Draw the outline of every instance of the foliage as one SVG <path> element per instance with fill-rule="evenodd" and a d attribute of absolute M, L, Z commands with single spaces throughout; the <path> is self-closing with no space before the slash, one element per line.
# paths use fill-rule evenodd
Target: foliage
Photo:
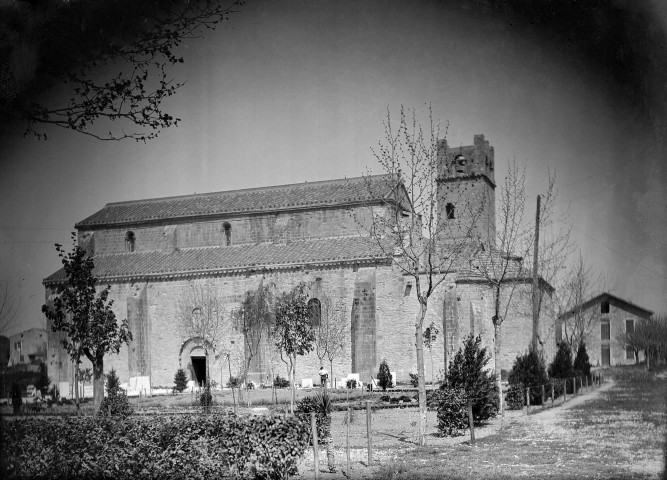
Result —
<path fill-rule="evenodd" d="M 495 416 L 499 409 L 499 402 L 497 386 L 493 374 L 484 368 L 490 360 L 490 355 L 485 347 L 481 349 L 481 335 L 475 337 L 471 334 L 464 341 L 463 347 L 459 349 L 450 364 L 446 383 L 443 389 L 462 389 L 467 398 L 473 398 L 473 418 L 476 423 Z"/>
<path fill-rule="evenodd" d="M 390 370 L 386 360 L 382 360 L 379 369 L 377 376 L 378 384 L 384 392 L 388 387 L 392 387 L 392 380 Z"/>
<path fill-rule="evenodd" d="M 275 388 L 286 388 L 290 386 L 290 381 L 284 378 L 279 375 L 277 375 L 274 380 L 273 384 Z"/>
<path fill-rule="evenodd" d="M 120 380 L 116 373 L 115 369 L 112 368 L 106 376 L 106 388 L 107 396 L 112 396 L 117 395 L 121 393 Z"/>
<path fill-rule="evenodd" d="M 540 354 L 536 351 L 532 349 L 522 355 L 517 356 L 508 377 L 508 381 L 511 393 L 508 396 L 508 404 L 512 403 L 511 409 L 516 406 L 517 402 L 522 398 L 521 408 L 525 403 L 525 388 L 531 388 L 530 393 L 530 399 L 531 405 L 542 405 L 542 391 L 541 386 L 549 383 L 544 362 Z"/>
<path fill-rule="evenodd" d="M 516 382 L 513 384 L 509 385 L 505 398 L 506 403 L 505 404 L 507 409 L 512 410 L 520 410 L 526 405 L 525 396 L 525 388 L 523 382 Z M 531 397 L 533 396 L 531 390 Z M 531 401 L 532 404 L 532 398 Z"/>
<path fill-rule="evenodd" d="M 574 361 L 573 366 L 576 376 L 590 376 L 591 366 L 587 352 L 585 343 L 583 341 L 579 343 L 576 355 Z"/>
<path fill-rule="evenodd" d="M 307 396 L 299 401 L 295 410 L 296 415 L 301 417 L 306 422 L 310 422 L 310 412 L 316 412 L 316 422 L 318 438 L 325 443 L 331 439 L 331 413 L 333 409 L 333 404 L 329 394 L 325 391 L 321 391 L 312 396 Z"/>
<path fill-rule="evenodd" d="M 36 388 L 43 394 L 41 395 L 46 395 L 51 383 L 51 379 L 48 375 L 47 365 L 44 363 L 39 364 L 39 376 L 35 384 Z"/>
<path fill-rule="evenodd" d="M 570 345 L 566 342 L 560 342 L 555 356 L 548 368 L 548 373 L 550 378 L 554 378 L 565 379 L 573 377 L 574 373 L 572 361 L 572 355 Z"/>
<path fill-rule="evenodd" d="M 291 290 L 282 294 L 278 299 L 276 307 L 273 336 L 276 348 L 280 351 L 281 357 L 289 368 L 291 388 L 290 410 L 293 412 L 295 397 L 295 384 L 294 380 L 296 357 L 305 355 L 313 350 L 316 338 L 310 318 L 310 310 L 308 306 L 308 296 L 305 283 L 301 282 Z M 286 360 L 283 355 L 288 356 Z"/>
<path fill-rule="evenodd" d="M 204 413 L 210 413 L 213 402 L 213 397 L 211 391 L 211 385 L 207 382 L 206 386 L 202 390 L 199 395 L 199 405 L 201 406 Z"/>
<path fill-rule="evenodd" d="M 45 134 L 37 132 L 37 125 L 53 125 L 107 140 L 128 138 L 144 141 L 156 137 L 161 128 L 177 125 L 179 120 L 163 110 L 162 103 L 184 85 L 170 78 L 168 70 L 185 61 L 180 55 L 183 41 L 201 36 L 229 17 L 243 1 L 185 1 L 117 0 L 113 2 L 65 2 L 57 0 L 43 0 L 39 2 L 5 2 L 0 10 L 0 77 L 3 81 L 3 94 L 0 100 L 0 116 L 27 122 L 27 132 L 46 138 Z M 68 90 L 67 101 L 59 104 L 45 101 L 45 91 L 58 83 Z M 96 131 L 90 128 L 101 120 L 105 121 Z M 42 105 L 34 101 L 41 97 Z"/>
<path fill-rule="evenodd" d="M 348 379 L 346 382 L 346 388 L 349 389 L 356 389 L 357 387 L 357 380 L 355 379 Z"/>
<path fill-rule="evenodd" d="M 320 312 L 320 320 L 315 329 L 316 336 L 315 351 L 321 365 L 326 357 L 329 360 L 331 379 L 334 379 L 333 362 L 344 352 L 348 342 L 349 330 L 350 329 L 346 305 L 340 297 L 335 303 L 332 299 L 325 295 L 321 295 Z M 341 293 L 341 298 L 345 295 Z"/>
<path fill-rule="evenodd" d="M 667 318 L 663 315 L 658 315 L 647 319 L 642 319 L 637 322 L 633 330 L 622 335 L 618 340 L 627 347 L 635 349 L 637 351 L 643 351 L 645 355 L 647 369 L 651 368 L 651 358 L 655 359 L 664 358 L 667 351 Z"/>
<path fill-rule="evenodd" d="M 133 408 L 129 402 L 125 392 L 120 386 L 120 381 L 116 373 L 115 369 L 112 368 L 106 376 L 106 387 L 107 395 L 102 401 L 99 411 L 100 415 L 107 416 L 115 416 L 126 417 L 133 414 Z"/>
<path fill-rule="evenodd" d="M 0 447 L 3 452 L 4 478 L 79 479 L 105 479 L 128 478 L 145 479 L 168 478 L 244 478 L 284 479 L 296 473 L 296 462 L 304 454 L 309 442 L 309 424 L 296 417 L 276 416 L 258 416 L 240 417 L 224 415 L 190 416 L 157 415 L 148 417 L 131 417 L 124 419 L 85 417 L 27 419 L 21 422 L 6 422 L 0 432 Z"/>
<path fill-rule="evenodd" d="M 181 368 L 179 368 L 176 373 L 174 379 L 174 390 L 180 393 L 184 391 L 187 387 L 187 375 L 185 371 Z"/>
<path fill-rule="evenodd" d="M 469 422 L 467 408 L 467 396 L 465 392 L 462 388 L 453 387 L 446 387 L 439 392 L 439 403 L 437 411 L 438 427 L 441 434 L 451 436 L 461 435 L 469 426 Z"/>
<path fill-rule="evenodd" d="M 228 381 L 227 383 L 227 387 L 232 388 L 240 388 L 243 384 L 243 377 L 239 376 L 230 376 Z"/>
<path fill-rule="evenodd" d="M 418 383 L 419 379 L 418 378 L 418 374 L 413 373 L 409 373 L 410 381 L 412 386 L 416 388 L 417 386 L 418 388 Z"/>
<path fill-rule="evenodd" d="M 75 363 L 75 368 L 79 367 L 80 359 L 83 355 L 92 363 L 94 376 L 94 401 L 96 410 L 100 406 L 103 396 L 103 360 L 106 353 L 118 354 L 122 345 L 127 344 L 133 339 L 128 327 L 127 320 L 117 321 L 112 309 L 113 301 L 108 299 L 111 286 L 104 287 L 97 293 L 97 279 L 93 274 L 94 264 L 93 257 L 75 243 L 72 251 L 67 254 L 60 244 L 56 244 L 56 249 L 63 265 L 66 281 L 57 287 L 58 294 L 53 300 L 53 306 L 43 305 L 41 310 L 52 323 L 53 332 L 63 332 L 67 335 L 61 343 Z M 76 242 L 76 233 L 72 233 L 72 241 Z"/>

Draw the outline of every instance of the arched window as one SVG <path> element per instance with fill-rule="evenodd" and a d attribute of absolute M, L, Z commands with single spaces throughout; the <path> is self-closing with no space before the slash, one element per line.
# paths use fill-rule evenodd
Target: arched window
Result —
<path fill-rule="evenodd" d="M 131 231 L 127 231 L 125 237 L 125 250 L 128 252 L 134 252 L 135 248 L 135 234 Z"/>
<path fill-rule="evenodd" d="M 314 327 L 319 327 L 321 320 L 321 304 L 319 300 L 315 298 L 308 300 L 308 307 L 311 324 Z"/>
<path fill-rule="evenodd" d="M 231 243 L 231 226 L 228 222 L 224 222 L 226 223 L 223 223 L 223 227 L 225 239 L 225 245 L 230 247 Z"/>

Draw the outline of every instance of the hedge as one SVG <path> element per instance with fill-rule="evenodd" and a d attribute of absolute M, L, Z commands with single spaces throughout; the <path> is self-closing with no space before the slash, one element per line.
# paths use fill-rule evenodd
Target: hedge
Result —
<path fill-rule="evenodd" d="M 6 479 L 23 478 L 46 479 L 66 478 L 77 479 L 119 479 L 123 478 L 152 479 L 206 479 L 235 478 L 282 479 L 296 472 L 296 460 L 305 453 L 309 440 L 309 425 L 296 417 L 276 416 L 237 417 L 233 416 L 163 416 L 119 418 L 107 417 L 32 418 L 2 421 L 0 432 L 0 448 L 3 458 L 0 476 Z"/>

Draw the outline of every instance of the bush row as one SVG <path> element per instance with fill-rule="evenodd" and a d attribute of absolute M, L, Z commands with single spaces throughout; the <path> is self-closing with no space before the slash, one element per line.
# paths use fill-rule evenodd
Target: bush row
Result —
<path fill-rule="evenodd" d="M 309 425 L 296 417 L 274 416 L 241 417 L 217 416 L 156 416 L 145 418 L 84 417 L 27 419 L 3 422 L 0 434 L 0 447 L 3 453 L 1 477 L 6 479 L 21 478 L 48 479 L 62 478 L 83 479 L 115 479 L 119 478 L 160 479 L 248 478 L 281 479 L 296 472 L 296 460 L 304 453 L 309 441 Z"/>

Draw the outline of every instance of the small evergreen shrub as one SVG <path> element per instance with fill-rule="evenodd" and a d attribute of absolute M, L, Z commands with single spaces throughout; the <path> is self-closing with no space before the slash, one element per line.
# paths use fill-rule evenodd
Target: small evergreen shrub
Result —
<path fill-rule="evenodd" d="M 274 380 L 274 387 L 277 388 L 288 388 L 290 385 L 290 381 L 284 378 L 279 375 L 278 374 Z"/>
<path fill-rule="evenodd" d="M 418 374 L 409 373 L 410 381 L 413 387 L 418 387 Z"/>
<path fill-rule="evenodd" d="M 526 405 L 525 398 L 525 388 L 523 383 L 519 382 L 510 385 L 505 397 L 506 405 L 507 410 L 520 410 Z"/>
<path fill-rule="evenodd" d="M 391 399 L 392 398 L 388 395 L 384 395 L 380 397 L 380 401 L 385 402 L 389 402 Z"/>
<path fill-rule="evenodd" d="M 392 387 L 392 380 L 390 370 L 386 360 L 382 360 L 379 369 L 377 376 L 378 385 L 382 388 L 383 391 L 386 391 L 387 388 Z"/>
<path fill-rule="evenodd" d="M 569 379 L 575 376 L 572 361 L 572 355 L 570 346 L 565 342 L 560 342 L 554 359 L 548 368 L 548 372 L 549 376 L 555 385 L 555 396 L 557 397 L 563 394 L 562 379 Z M 567 381 L 567 393 L 573 393 L 572 381 Z"/>
<path fill-rule="evenodd" d="M 525 403 L 525 389 L 530 387 L 530 401 L 531 405 L 542 405 L 542 390 L 541 386 L 545 384 L 545 390 L 550 387 L 546 386 L 549 382 L 544 362 L 540 354 L 533 349 L 522 355 L 517 356 L 511 369 L 508 376 L 508 382 L 510 387 L 511 401 L 508 394 L 508 408 L 510 403 L 516 408 L 520 396 L 523 396 L 520 409 Z M 518 392 L 520 388 L 522 393 Z"/>
<path fill-rule="evenodd" d="M 462 435 L 465 430 L 469 427 L 468 419 L 466 393 L 462 388 L 446 388 L 441 390 L 439 394 L 440 402 L 437 410 L 438 428 L 442 435 L 453 436 Z"/>
<path fill-rule="evenodd" d="M 125 391 L 121 388 L 119 379 L 114 369 L 111 369 L 106 377 L 107 382 L 106 387 L 107 395 L 103 400 L 101 404 L 99 413 L 104 416 L 114 416 L 127 417 L 133 413 L 133 409 L 127 398 Z"/>
<path fill-rule="evenodd" d="M 173 391 L 181 393 L 187 388 L 187 382 L 188 382 L 186 373 L 183 369 L 179 368 L 176 373 L 174 379 L 174 383 L 175 385 Z"/>
<path fill-rule="evenodd" d="M 579 345 L 574 361 L 573 368 L 575 372 L 575 376 L 581 377 L 582 376 L 589 377 L 591 370 L 591 366 L 585 343 L 581 342 Z"/>
<path fill-rule="evenodd" d="M 464 341 L 463 347 L 459 349 L 449 366 L 447 381 L 441 388 L 445 389 L 449 388 L 462 389 L 468 397 L 473 399 L 473 417 L 476 424 L 495 416 L 499 410 L 499 400 L 498 389 L 493 372 L 485 369 L 491 357 L 486 348 L 481 346 L 481 336 L 469 335 Z"/>
<path fill-rule="evenodd" d="M 208 382 L 205 387 L 199 395 L 199 405 L 201 406 L 204 413 L 210 413 L 213 402 L 213 397 L 211 391 L 211 386 Z"/>
<path fill-rule="evenodd" d="M 357 387 L 357 383 L 356 379 L 350 379 L 346 381 L 346 387 L 349 389 L 356 389 Z"/>

